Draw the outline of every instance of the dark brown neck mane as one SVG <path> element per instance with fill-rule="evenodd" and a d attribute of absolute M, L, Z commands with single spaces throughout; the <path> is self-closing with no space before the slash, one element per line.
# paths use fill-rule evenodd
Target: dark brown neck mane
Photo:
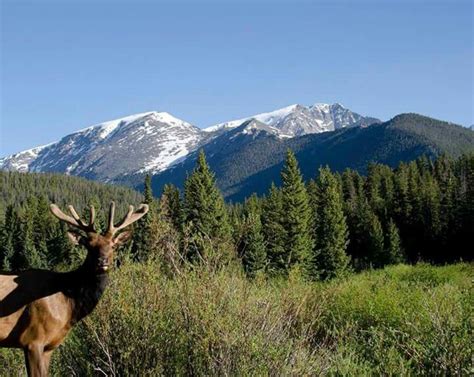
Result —
<path fill-rule="evenodd" d="M 76 323 L 92 312 L 97 305 L 105 290 L 108 284 L 109 280 L 107 273 L 97 274 L 84 264 L 76 270 L 58 276 L 58 284 L 62 293 L 66 296 L 71 299 L 72 305 L 72 314 L 73 312 L 72 324 Z"/>

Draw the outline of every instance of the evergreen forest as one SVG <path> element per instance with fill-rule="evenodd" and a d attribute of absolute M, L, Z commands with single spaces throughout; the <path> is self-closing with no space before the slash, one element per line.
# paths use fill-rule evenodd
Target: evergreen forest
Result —
<path fill-rule="evenodd" d="M 394 169 L 382 164 L 368 164 L 366 177 L 349 168 L 341 173 L 332 172 L 328 167 L 320 167 L 318 175 L 308 182 L 303 181 L 294 153 L 289 149 L 281 174 L 281 186 L 272 185 L 266 195 L 259 197 L 254 194 L 241 203 L 226 203 L 216 185 L 215 178 L 206 161 L 205 155 L 201 151 L 194 172 L 187 178 L 183 192 L 172 185 L 166 185 L 159 198 L 153 196 L 150 177 L 146 177 L 143 195 L 129 189 L 92 182 L 78 178 L 49 174 L 2 172 L 0 195 L 0 270 L 20 270 L 28 268 L 65 268 L 80 261 L 83 251 L 70 245 L 65 236 L 66 227 L 49 214 L 49 204 L 54 202 L 64 208 L 71 203 L 86 216 L 89 206 L 93 204 L 99 214 L 98 223 L 104 225 L 108 203 L 114 199 L 123 213 L 129 204 L 148 203 L 151 207 L 149 214 L 136 225 L 132 242 L 119 253 L 118 264 L 123 257 L 139 262 L 157 258 L 169 268 L 176 268 L 182 262 L 197 263 L 205 261 L 218 265 L 239 261 L 249 278 L 259 274 L 286 276 L 296 271 L 311 280 L 324 280 L 369 268 L 380 268 L 390 264 L 425 262 L 441 264 L 472 258 L 469 242 L 474 230 L 474 156 L 469 153 L 456 159 L 443 155 L 434 160 L 424 157 L 408 163 L 402 162 Z"/>

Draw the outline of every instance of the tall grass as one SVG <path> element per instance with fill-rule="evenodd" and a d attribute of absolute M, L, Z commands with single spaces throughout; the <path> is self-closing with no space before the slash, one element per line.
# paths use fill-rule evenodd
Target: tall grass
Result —
<path fill-rule="evenodd" d="M 471 356 L 473 348 L 472 331 L 473 296 L 472 283 L 474 267 L 468 264 L 435 267 L 423 264 L 414 266 L 399 265 L 376 271 L 370 271 L 327 283 L 308 283 L 294 276 L 287 280 L 267 280 L 261 277 L 250 281 L 231 267 L 215 271 L 202 268 L 186 271 L 173 278 L 164 276 L 156 263 L 144 265 L 126 265 L 112 274 L 111 285 L 95 312 L 73 330 L 67 341 L 53 357 L 53 375 L 141 375 L 322 375 L 466 375 L 473 373 Z M 21 370 L 22 356 L 2 350 L 0 354 L 0 369 L 3 375 L 13 375 Z"/>

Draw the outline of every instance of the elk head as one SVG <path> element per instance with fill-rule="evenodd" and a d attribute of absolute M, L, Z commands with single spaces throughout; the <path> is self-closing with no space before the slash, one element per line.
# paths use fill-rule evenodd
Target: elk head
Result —
<path fill-rule="evenodd" d="M 98 274 L 106 273 L 112 265 L 113 261 L 113 253 L 116 248 L 127 241 L 131 235 L 131 231 L 125 231 L 119 232 L 145 215 L 149 209 L 148 205 L 142 203 L 135 212 L 133 206 L 129 206 L 128 212 L 122 220 L 116 226 L 114 223 L 115 207 L 115 203 L 111 201 L 108 222 L 108 226 L 105 232 L 101 234 L 97 232 L 94 225 L 95 217 L 95 210 L 93 206 L 90 206 L 90 214 L 88 223 L 83 222 L 71 204 L 68 207 L 71 216 L 66 214 L 60 210 L 58 206 L 54 204 L 50 205 L 51 212 L 60 220 L 63 221 L 72 227 L 67 233 L 70 240 L 77 245 L 82 245 L 88 250 L 88 254 L 84 266 Z"/>

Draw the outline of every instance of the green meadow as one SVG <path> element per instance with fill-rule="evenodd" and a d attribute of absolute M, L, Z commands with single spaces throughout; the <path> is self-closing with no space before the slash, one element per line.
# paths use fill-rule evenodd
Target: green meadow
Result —
<path fill-rule="evenodd" d="M 468 375 L 474 372 L 472 365 L 473 338 L 472 334 L 474 293 L 472 286 L 474 266 L 466 263 L 437 267 L 426 264 L 390 266 L 382 270 L 367 271 L 327 282 L 306 282 L 295 274 L 288 279 L 269 279 L 259 275 L 251 281 L 236 267 L 227 267 L 216 270 L 204 266 L 185 269 L 171 277 L 161 273 L 158 263 L 151 262 L 146 264 L 126 264 L 112 273 L 110 286 L 95 312 L 75 328 L 63 346 L 54 354 L 52 375 L 102 375 L 231 375 Z M 12 376 L 24 373 L 22 352 L 2 349 L 0 355 L 3 376 Z"/>

